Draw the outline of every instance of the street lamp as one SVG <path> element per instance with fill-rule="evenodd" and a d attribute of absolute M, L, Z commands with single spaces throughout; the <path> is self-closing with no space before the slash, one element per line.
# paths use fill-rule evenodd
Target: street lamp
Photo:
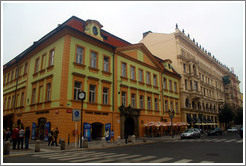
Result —
<path fill-rule="evenodd" d="M 82 148 L 82 139 L 83 135 L 82 124 L 82 117 L 83 113 L 82 115 L 83 111 L 83 101 L 84 101 L 86 97 L 86 93 L 83 91 L 81 91 L 78 95 L 79 100 L 81 100 L 81 122 L 80 137 L 80 148 Z"/>
<path fill-rule="evenodd" d="M 173 139 L 173 125 L 172 121 L 174 117 L 175 112 L 170 110 L 170 108 L 168 112 L 168 113 L 171 120 L 171 134 Z"/>

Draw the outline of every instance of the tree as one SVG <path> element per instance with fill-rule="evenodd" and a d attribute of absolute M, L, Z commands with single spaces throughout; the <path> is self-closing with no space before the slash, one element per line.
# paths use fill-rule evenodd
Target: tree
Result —
<path fill-rule="evenodd" d="M 235 124 L 240 125 L 244 124 L 243 123 L 243 108 L 241 107 L 237 109 L 236 112 L 235 117 L 235 121 L 234 119 Z"/>
<path fill-rule="evenodd" d="M 220 123 L 225 123 L 226 130 L 228 129 L 229 125 L 229 123 L 235 119 L 235 114 L 232 110 L 230 106 L 227 104 L 225 104 L 221 110 L 220 108 L 219 115 L 219 119 Z"/>

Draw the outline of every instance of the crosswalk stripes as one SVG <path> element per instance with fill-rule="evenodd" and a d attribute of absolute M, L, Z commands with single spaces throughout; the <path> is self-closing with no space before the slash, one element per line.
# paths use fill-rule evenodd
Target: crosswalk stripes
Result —
<path fill-rule="evenodd" d="M 69 160 L 78 159 L 78 157 L 83 158 L 81 155 L 79 156 L 73 156 L 61 159 L 59 160 L 64 161 Z M 112 156 L 116 157 L 120 157 L 128 155 L 129 154 L 117 154 Z M 89 157 L 87 154 L 85 157 Z"/>
<path fill-rule="evenodd" d="M 152 159 L 157 157 L 155 156 L 145 156 L 143 157 L 130 160 L 133 162 L 137 162 L 145 160 L 147 160 Z"/>
<path fill-rule="evenodd" d="M 240 140 L 235 142 L 238 143 L 242 143 L 243 141 L 243 139 Z"/>
<path fill-rule="evenodd" d="M 165 157 L 163 158 L 158 159 L 150 161 L 148 162 L 152 163 L 157 163 L 166 162 L 172 160 L 174 158 Z"/>
<path fill-rule="evenodd" d="M 180 160 L 179 160 L 173 163 L 187 163 L 193 161 L 190 159 L 182 159 Z"/>
<path fill-rule="evenodd" d="M 169 140 L 165 140 L 162 142 L 171 143 L 179 143 L 190 142 L 194 143 L 192 142 L 216 142 L 214 143 L 223 142 L 229 143 L 230 142 L 238 143 L 242 143 L 243 141 L 243 139 L 240 140 L 236 139 L 227 139 L 223 138 L 225 139 L 215 138 L 211 139 L 209 138 L 203 138 L 199 139 L 181 139 Z"/>
<path fill-rule="evenodd" d="M 233 139 L 225 141 L 226 142 L 231 142 L 236 141 L 236 139 Z"/>

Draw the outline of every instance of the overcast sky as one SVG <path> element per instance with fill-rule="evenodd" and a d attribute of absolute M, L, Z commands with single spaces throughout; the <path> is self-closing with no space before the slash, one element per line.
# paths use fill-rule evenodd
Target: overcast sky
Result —
<path fill-rule="evenodd" d="M 14 2 L 1 2 L 2 14 L 2 26 L 1 31 L 2 35 L 2 66 L 33 44 L 33 42 L 38 40 L 45 35 L 72 16 L 76 16 L 84 20 L 91 19 L 97 20 L 103 25 L 103 29 L 133 44 L 139 42 L 142 38 L 142 33 L 148 31 L 159 33 L 170 33 L 174 32 L 176 23 L 178 24 L 180 30 L 184 29 L 187 35 L 189 32 L 191 38 L 193 38 L 221 62 L 230 68 L 233 67 L 236 74 L 241 82 L 240 87 L 242 93 L 243 88 L 244 64 L 245 60 L 244 58 L 245 52 L 244 48 L 245 44 L 245 2 L 214 2 L 210 1 L 206 2 L 163 2 L 159 1 L 155 2 L 140 1 L 134 2 L 116 2 L 112 1 L 106 2 L 82 2 L 33 2 L 15 3 Z"/>

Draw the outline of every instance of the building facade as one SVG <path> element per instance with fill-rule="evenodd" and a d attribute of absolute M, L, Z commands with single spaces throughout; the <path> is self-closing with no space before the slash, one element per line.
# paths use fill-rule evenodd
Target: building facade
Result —
<path fill-rule="evenodd" d="M 73 16 L 65 22 L 39 40 L 8 63 L 4 65 L 3 72 L 3 110 L 4 128 L 16 126 L 30 127 L 32 132 L 32 139 L 43 139 L 47 140 L 48 133 L 51 128 L 59 127 L 60 132 L 59 137 L 71 142 L 76 142 L 78 138 L 77 136 L 80 131 L 82 122 L 84 136 L 94 140 L 103 137 L 106 129 L 113 129 L 116 136 L 134 135 L 142 137 L 147 129 L 145 124 L 151 121 L 157 122 L 162 121 L 166 122 L 171 121 L 167 112 L 171 108 L 177 112 L 173 122 L 182 122 L 179 99 L 180 95 L 178 90 L 180 77 L 172 68 L 167 69 L 168 64 L 171 65 L 171 61 L 165 61 L 157 58 L 142 44 L 133 45 L 103 30 L 101 25 L 98 21 L 92 20 L 85 21 Z M 81 111 L 82 104 L 78 97 L 79 92 L 83 90 L 86 94 L 86 98 L 83 104 L 82 121 L 73 121 L 73 111 Z M 163 88 L 163 80 L 165 77 L 168 81 L 166 86 L 171 86 L 168 90 Z M 171 129 L 169 127 L 165 127 L 162 131 Z M 167 105 L 163 105 L 166 101 Z"/>
<path fill-rule="evenodd" d="M 151 52 L 153 54 L 161 58 L 169 59 L 173 61 L 173 65 L 177 72 L 181 74 L 180 93 L 180 102 L 183 121 L 184 121 L 195 127 L 209 128 L 219 126 L 218 115 L 220 107 L 225 103 L 229 102 L 237 104 L 234 99 L 239 94 L 238 91 L 239 81 L 226 66 L 221 63 L 213 56 L 198 44 L 195 39 L 191 40 L 189 34 L 185 36 L 184 30 L 181 32 L 176 24 L 175 32 L 170 34 L 153 33 L 150 31 L 143 34 L 143 39 L 139 42 L 146 45 L 146 46 Z M 226 86 L 224 80 L 225 76 L 229 76 L 229 80 L 233 80 L 227 86 L 233 86 L 236 92 L 230 96 L 226 96 Z"/>

